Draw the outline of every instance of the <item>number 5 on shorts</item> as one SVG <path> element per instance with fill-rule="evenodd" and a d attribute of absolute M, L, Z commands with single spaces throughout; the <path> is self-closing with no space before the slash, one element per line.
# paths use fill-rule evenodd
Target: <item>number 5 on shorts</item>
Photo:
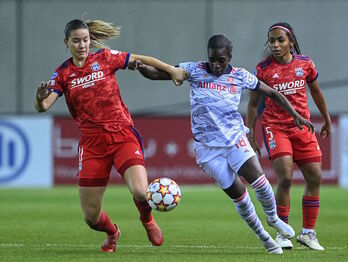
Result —
<path fill-rule="evenodd" d="M 266 132 L 268 136 L 268 140 L 273 140 L 273 135 L 272 131 L 269 130 L 270 127 L 265 127 Z"/>

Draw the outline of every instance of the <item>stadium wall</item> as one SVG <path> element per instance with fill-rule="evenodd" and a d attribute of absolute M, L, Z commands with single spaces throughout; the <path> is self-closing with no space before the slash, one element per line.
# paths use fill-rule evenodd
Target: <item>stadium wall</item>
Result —
<path fill-rule="evenodd" d="M 348 1 L 338 0 L 296 0 L 290 1 L 280 0 L 248 0 L 240 1 L 218 0 L 179 0 L 175 1 L 165 0 L 120 0 L 116 1 L 104 0 L 97 1 L 87 0 L 1 0 L 0 5 L 0 33 L 2 37 L 0 43 L 1 60 L 0 67 L 0 114 L 29 114 L 35 112 L 32 101 L 36 86 L 43 80 L 48 80 L 54 69 L 70 56 L 63 43 L 64 27 L 67 21 L 79 17 L 86 12 L 89 19 L 102 19 L 113 22 L 122 27 L 121 37 L 109 43 L 112 48 L 141 54 L 153 55 L 172 64 L 187 61 L 204 60 L 206 56 L 206 43 L 211 34 L 224 33 L 230 37 L 234 45 L 232 64 L 252 71 L 258 61 L 263 58 L 268 26 L 279 21 L 288 21 L 294 28 L 303 53 L 312 56 L 319 72 L 319 79 L 331 113 L 338 114 L 348 112 L 344 92 L 348 85 L 348 74 L 346 44 L 348 40 Z M 142 78 L 138 73 L 125 71 L 117 74 L 124 100 L 133 115 L 189 115 L 189 89 L 186 83 L 183 88 L 173 88 L 172 83 L 163 81 L 153 82 Z M 69 115 L 63 98 L 59 100 L 49 114 L 60 115 Z M 245 112 L 248 97 L 246 93 L 242 98 L 241 111 Z M 313 114 L 319 114 L 313 102 L 309 97 L 310 108 Z"/>

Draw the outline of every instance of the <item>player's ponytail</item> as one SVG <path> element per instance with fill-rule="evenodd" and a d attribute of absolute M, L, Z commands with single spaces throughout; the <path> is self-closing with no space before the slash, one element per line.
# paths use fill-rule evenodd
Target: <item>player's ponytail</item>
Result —
<path fill-rule="evenodd" d="M 90 34 L 90 48 L 105 48 L 108 46 L 103 41 L 114 38 L 120 35 L 120 27 L 116 26 L 113 26 L 113 24 L 100 20 L 88 20 L 84 21 L 79 19 L 75 19 L 68 22 L 64 30 L 65 34 L 65 39 L 68 40 L 71 31 L 78 29 L 88 29 Z"/>
<path fill-rule="evenodd" d="M 268 33 L 274 29 L 275 29 L 279 28 L 284 30 L 288 36 L 290 40 L 290 41 L 294 43 L 293 50 L 291 51 L 298 53 L 296 54 L 301 54 L 301 51 L 296 37 L 293 29 L 288 23 L 284 22 L 280 22 L 274 24 L 269 28 Z M 267 42 L 268 44 L 268 41 Z"/>
<path fill-rule="evenodd" d="M 119 26 L 115 26 L 114 27 L 112 23 L 105 22 L 101 20 L 87 20 L 86 23 L 88 26 L 90 34 L 91 43 L 91 47 L 94 48 L 104 48 L 108 46 L 103 41 L 107 40 L 118 37 L 120 34 L 120 28 Z"/>

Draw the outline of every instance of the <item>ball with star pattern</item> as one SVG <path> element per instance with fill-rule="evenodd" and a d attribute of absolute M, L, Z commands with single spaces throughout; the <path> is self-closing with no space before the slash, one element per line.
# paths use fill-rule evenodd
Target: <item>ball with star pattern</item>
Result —
<path fill-rule="evenodd" d="M 179 187 L 176 182 L 171 179 L 167 178 L 158 178 L 152 181 L 148 187 L 146 197 L 147 195 L 147 200 L 151 208 L 158 211 L 169 211 L 174 209 L 179 203 L 181 199 L 181 191 Z"/>

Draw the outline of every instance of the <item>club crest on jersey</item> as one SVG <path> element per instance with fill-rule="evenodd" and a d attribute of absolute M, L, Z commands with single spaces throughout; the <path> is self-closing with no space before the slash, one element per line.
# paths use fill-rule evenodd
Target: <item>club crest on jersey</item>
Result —
<path fill-rule="evenodd" d="M 236 94 L 238 91 L 236 87 L 232 85 L 229 85 L 228 88 L 229 93 L 232 94 Z"/>
<path fill-rule="evenodd" d="M 231 76 L 228 77 L 228 82 L 231 83 L 235 82 L 234 81 L 234 78 Z"/>
<path fill-rule="evenodd" d="M 295 72 L 296 76 L 300 77 L 303 76 L 303 71 L 301 67 L 297 68 L 295 68 Z"/>
<path fill-rule="evenodd" d="M 100 68 L 99 64 L 97 63 L 99 62 L 95 62 L 91 64 L 91 69 L 94 71 L 98 71 Z"/>
<path fill-rule="evenodd" d="M 276 147 L 276 141 L 275 140 L 271 140 L 269 143 L 270 150 L 271 149 L 275 149 Z"/>
<path fill-rule="evenodd" d="M 50 79 L 55 79 L 58 75 L 59 74 L 55 71 L 52 75 Z"/>

